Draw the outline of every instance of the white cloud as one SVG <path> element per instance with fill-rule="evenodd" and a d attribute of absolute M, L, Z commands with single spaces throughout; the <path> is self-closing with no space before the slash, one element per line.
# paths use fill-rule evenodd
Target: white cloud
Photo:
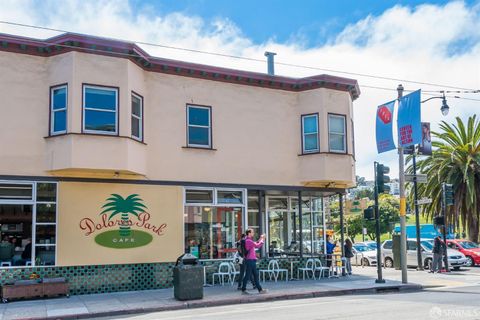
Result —
<path fill-rule="evenodd" d="M 247 38 L 237 26 L 226 17 L 206 21 L 197 16 L 188 16 L 180 12 L 169 14 L 156 13 L 148 6 L 134 8 L 126 1 L 105 0 L 95 1 L 32 1 L 3 0 L 1 4 L 0 20 L 44 26 L 100 36 L 126 39 L 255 58 L 264 59 L 263 52 L 267 50 L 277 52 L 277 61 L 306 65 L 329 69 L 388 76 L 401 79 L 412 79 L 424 82 L 447 84 L 468 88 L 480 89 L 480 4 L 469 6 L 462 2 L 455 1 L 442 5 L 421 5 L 413 8 L 398 5 L 387 10 L 379 16 L 369 16 L 345 28 L 338 36 L 325 45 L 312 48 L 305 48 L 302 35 L 292 29 L 292 38 L 286 43 L 279 43 L 273 38 L 259 45 Z M 362 87 L 362 96 L 354 102 L 356 130 L 357 173 L 371 178 L 372 163 L 375 159 L 387 163 L 392 168 L 392 177 L 399 173 L 395 151 L 377 156 L 374 144 L 374 118 L 376 106 L 396 97 L 396 92 Z M 148 46 L 143 46 L 150 54 L 170 58 L 262 72 L 266 72 L 266 64 L 262 63 Z M 434 130 L 439 120 L 451 121 L 456 115 L 465 117 L 480 111 L 480 102 L 455 99 L 449 99 L 450 115 L 444 119 L 439 112 L 441 100 L 434 100 L 423 105 L 422 116 L 424 121 L 432 121 Z M 27 36 L 46 37 L 58 34 L 54 32 L 0 24 L 0 32 L 13 33 Z M 306 76 L 325 72 L 276 65 L 276 73 L 289 76 Z M 378 80 L 366 77 L 339 75 L 356 78 L 361 85 L 386 87 L 395 89 L 399 81 Z M 441 88 L 403 82 L 406 89 L 440 90 Z"/>

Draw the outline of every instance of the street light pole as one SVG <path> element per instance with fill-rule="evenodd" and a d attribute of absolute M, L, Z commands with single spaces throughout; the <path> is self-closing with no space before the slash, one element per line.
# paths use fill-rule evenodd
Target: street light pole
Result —
<path fill-rule="evenodd" d="M 420 271 L 424 271 L 423 267 L 421 251 L 420 240 L 420 228 L 419 213 L 418 202 L 417 204 L 418 198 L 417 180 L 416 171 L 416 151 L 414 147 L 413 150 L 413 159 L 412 157 L 413 163 L 414 187 L 414 203 L 415 209 L 416 225 L 416 229 L 417 251 L 417 263 L 418 265 L 417 270 Z"/>
<path fill-rule="evenodd" d="M 405 188 L 404 163 L 404 159 L 403 148 L 399 141 L 398 145 L 399 163 L 399 180 L 400 202 L 400 259 L 402 275 L 402 283 L 408 283 L 407 274 L 406 247 L 407 242 L 406 237 L 406 211 Z M 397 86 L 398 97 L 398 101 L 400 104 L 400 99 L 402 98 L 404 89 L 401 84 Z"/>

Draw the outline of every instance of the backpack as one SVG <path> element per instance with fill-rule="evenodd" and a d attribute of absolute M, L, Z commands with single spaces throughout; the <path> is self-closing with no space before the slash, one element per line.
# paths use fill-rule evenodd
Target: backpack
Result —
<path fill-rule="evenodd" d="M 245 245 L 246 241 L 245 238 L 244 238 L 237 242 L 237 250 L 240 257 L 245 258 L 247 256 L 248 252 Z"/>

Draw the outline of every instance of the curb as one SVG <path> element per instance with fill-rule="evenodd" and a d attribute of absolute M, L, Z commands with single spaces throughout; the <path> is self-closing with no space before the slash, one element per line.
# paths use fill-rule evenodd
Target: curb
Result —
<path fill-rule="evenodd" d="M 219 300 L 204 301 L 202 300 L 194 300 L 173 305 L 167 305 L 155 307 L 130 309 L 100 312 L 45 317 L 37 318 L 24 318 L 21 320 L 39 320 L 74 319 L 86 319 L 94 317 L 106 317 L 145 313 L 149 313 L 167 311 L 204 308 L 208 307 L 232 305 L 267 302 L 271 301 L 288 300 L 305 299 L 323 297 L 329 297 L 358 294 L 378 294 L 401 293 L 420 291 L 426 288 L 424 286 L 416 284 L 407 284 L 405 285 L 390 285 L 379 287 L 371 287 L 355 289 L 345 289 L 330 291 L 312 291 L 297 293 L 270 293 L 265 295 L 243 296 Z"/>

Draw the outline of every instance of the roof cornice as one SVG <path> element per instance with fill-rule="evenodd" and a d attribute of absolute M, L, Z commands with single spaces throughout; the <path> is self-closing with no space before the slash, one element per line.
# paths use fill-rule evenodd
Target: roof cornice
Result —
<path fill-rule="evenodd" d="M 0 33 L 0 51 L 48 57 L 57 55 L 72 51 L 123 58 L 131 61 L 146 71 L 156 72 L 223 82 L 297 92 L 321 88 L 325 88 L 349 92 L 353 100 L 359 97 L 360 91 L 357 80 L 327 75 L 325 74 L 302 78 L 295 78 L 279 76 L 271 76 L 267 74 L 226 68 L 155 57 L 151 56 L 137 45 L 135 43 L 72 33 L 67 33 L 46 39 L 38 39 Z"/>

